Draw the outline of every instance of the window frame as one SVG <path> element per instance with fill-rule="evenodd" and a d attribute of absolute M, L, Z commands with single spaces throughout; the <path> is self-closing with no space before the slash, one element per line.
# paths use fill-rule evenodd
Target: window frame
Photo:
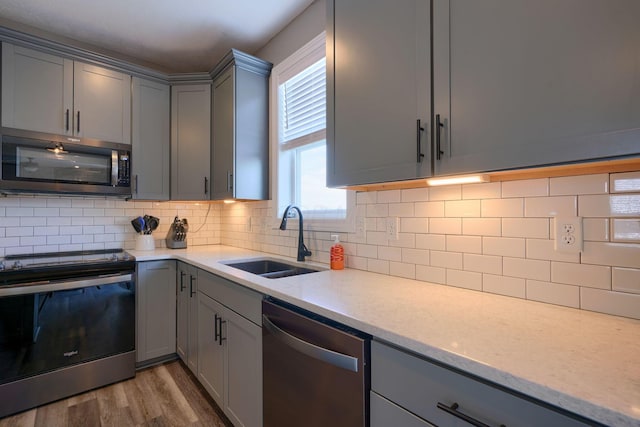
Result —
<path fill-rule="evenodd" d="M 280 206 L 281 195 L 288 194 L 287 199 L 294 197 L 295 186 L 287 185 L 280 180 L 280 149 L 279 145 L 280 119 L 280 110 L 279 87 L 281 83 L 303 70 L 316 61 L 322 56 L 326 56 L 326 33 L 324 32 L 314 38 L 287 58 L 272 68 L 270 79 L 270 105 L 269 109 L 272 195 L 275 221 L 281 221 L 284 206 Z M 348 232 L 355 232 L 356 212 L 356 196 L 355 191 L 345 190 L 347 199 L 346 218 L 328 218 L 314 217 L 312 213 L 303 212 L 305 216 L 305 229 L 315 231 Z M 295 167 L 290 169 L 289 183 L 296 180 Z M 286 151 L 295 157 L 296 149 Z"/>

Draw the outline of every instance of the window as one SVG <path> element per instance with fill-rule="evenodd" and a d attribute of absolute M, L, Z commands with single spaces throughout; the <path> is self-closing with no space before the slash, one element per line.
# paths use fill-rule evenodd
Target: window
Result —
<path fill-rule="evenodd" d="M 352 191 L 326 188 L 326 76 L 325 35 L 321 34 L 287 59 L 273 69 L 271 86 L 272 96 L 272 142 L 277 174 L 273 179 L 277 184 L 277 212 L 280 216 L 288 204 L 296 204 L 305 214 L 305 223 L 315 230 L 342 231 L 350 231 L 354 228 L 352 215 L 354 211 L 355 197 Z"/>

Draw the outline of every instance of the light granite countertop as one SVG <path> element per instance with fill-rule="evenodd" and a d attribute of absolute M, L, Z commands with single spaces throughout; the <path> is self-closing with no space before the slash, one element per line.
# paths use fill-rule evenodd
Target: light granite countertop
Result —
<path fill-rule="evenodd" d="M 529 301 L 356 270 L 326 271 L 307 275 L 277 279 L 267 279 L 224 265 L 222 261 L 260 257 L 279 258 L 273 255 L 225 246 L 195 246 L 181 250 L 129 251 L 140 261 L 167 259 L 181 260 L 257 291 L 291 303 L 368 333 L 375 337 L 559 407 L 610 426 L 640 426 L 640 321 Z"/>

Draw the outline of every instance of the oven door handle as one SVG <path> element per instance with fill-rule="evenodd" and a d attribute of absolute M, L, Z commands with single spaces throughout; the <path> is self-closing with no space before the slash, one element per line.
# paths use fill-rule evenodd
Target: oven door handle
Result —
<path fill-rule="evenodd" d="M 87 278 L 82 278 L 78 280 L 72 280 L 57 282 L 45 282 L 41 281 L 16 285 L 17 286 L 0 287 L 0 297 L 41 293 L 75 289 L 97 286 L 113 284 L 132 281 L 132 274 L 118 274 L 116 275 L 110 275 Z"/>
<path fill-rule="evenodd" d="M 305 341 L 290 334 L 281 329 L 272 322 L 267 316 L 263 314 L 263 326 L 275 337 L 290 347 L 306 355 L 340 368 L 354 372 L 358 372 L 358 358 L 330 350 Z"/>

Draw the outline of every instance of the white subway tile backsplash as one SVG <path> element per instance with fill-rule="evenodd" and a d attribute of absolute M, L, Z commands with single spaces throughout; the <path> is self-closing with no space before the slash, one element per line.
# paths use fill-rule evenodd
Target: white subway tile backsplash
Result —
<path fill-rule="evenodd" d="M 357 256 L 361 257 L 370 258 L 377 258 L 378 254 L 378 247 L 373 245 L 369 245 L 359 244 L 356 246 L 356 250 Z"/>
<path fill-rule="evenodd" d="M 575 308 L 579 308 L 580 302 L 580 290 L 579 286 L 568 285 L 546 282 L 531 280 L 526 280 L 526 299 Z"/>
<path fill-rule="evenodd" d="M 440 234 L 462 234 L 462 223 L 460 218 L 429 218 L 429 228 L 430 232 Z"/>
<path fill-rule="evenodd" d="M 494 182 L 492 183 L 486 183 L 470 184 L 462 185 L 462 199 L 496 199 L 501 197 L 501 182 Z"/>
<path fill-rule="evenodd" d="M 404 233 L 400 232 L 398 236 L 398 240 L 391 240 L 388 242 L 389 246 L 403 248 L 412 248 L 416 247 L 415 239 L 417 234 L 411 233 Z"/>
<path fill-rule="evenodd" d="M 34 214 L 34 208 L 25 208 L 11 207 L 7 207 L 5 213 L 7 217 L 18 217 L 33 216 Z"/>
<path fill-rule="evenodd" d="M 621 267 L 640 268 L 640 244 L 635 244 L 596 242 L 584 242 L 584 249 L 581 256 L 581 262 L 587 264 L 595 264 L 600 265 Z"/>
<path fill-rule="evenodd" d="M 356 203 L 359 204 L 370 204 L 377 203 L 377 194 L 379 193 L 372 191 L 368 191 L 370 192 L 360 192 L 356 193 Z"/>
<path fill-rule="evenodd" d="M 561 195 L 603 194 L 609 193 L 609 174 L 597 174 L 593 175 L 587 175 L 552 178 L 550 180 L 550 196 Z"/>
<path fill-rule="evenodd" d="M 514 198 L 512 199 L 490 199 L 481 201 L 481 217 L 488 217 L 503 218 L 508 217 L 524 217 L 524 198 Z"/>
<path fill-rule="evenodd" d="M 551 267 L 549 261 L 539 260 L 533 260 L 522 258 L 515 258 L 505 257 L 503 260 L 503 276 L 515 277 L 543 281 L 550 281 L 550 273 Z"/>
<path fill-rule="evenodd" d="M 458 253 L 439 251 L 430 251 L 431 266 L 462 270 L 462 254 Z"/>
<path fill-rule="evenodd" d="M 640 269 L 623 268 L 615 267 L 612 270 L 612 288 L 614 291 L 625 292 L 640 294 Z"/>
<path fill-rule="evenodd" d="M 461 185 L 449 185 L 445 186 L 441 186 L 431 187 L 429 189 L 430 198 L 428 199 L 432 201 L 445 200 L 459 200 L 462 198 L 462 194 Z"/>
<path fill-rule="evenodd" d="M 366 234 L 366 243 L 370 245 L 387 245 L 388 242 L 386 233 L 382 231 L 367 231 Z"/>
<path fill-rule="evenodd" d="M 414 203 L 389 203 L 389 209 L 388 214 L 392 217 L 396 216 L 399 217 L 414 217 Z"/>
<path fill-rule="evenodd" d="M 486 237 L 483 237 L 483 254 L 488 255 L 495 255 L 517 257 L 523 258 L 525 255 L 525 239 L 519 238 Z"/>
<path fill-rule="evenodd" d="M 451 252 L 456 252 L 473 253 L 478 254 L 482 253 L 482 238 L 478 236 L 447 235 L 446 238 L 446 251 Z"/>
<path fill-rule="evenodd" d="M 401 202 L 410 202 L 429 201 L 429 188 L 417 188 L 415 189 L 409 189 L 401 190 Z"/>
<path fill-rule="evenodd" d="M 475 272 L 458 270 L 448 269 L 446 271 L 446 284 L 452 286 L 481 291 L 482 289 L 482 274 Z"/>
<path fill-rule="evenodd" d="M 444 235 L 430 234 L 416 234 L 415 239 L 415 247 L 421 249 L 428 249 L 444 251 L 446 248 L 446 239 Z"/>
<path fill-rule="evenodd" d="M 378 248 L 378 258 L 383 260 L 394 261 L 398 262 L 402 261 L 402 249 L 400 248 L 388 247 L 382 246 Z"/>
<path fill-rule="evenodd" d="M 609 314 L 628 317 L 636 319 L 640 319 L 640 295 L 636 294 L 618 292 L 589 288 L 585 287 L 581 287 L 581 308 L 587 310 Z"/>
<path fill-rule="evenodd" d="M 390 275 L 400 277 L 411 279 L 416 279 L 416 265 L 412 264 L 408 264 L 404 263 L 391 261 L 389 266 L 390 268 Z"/>
<path fill-rule="evenodd" d="M 368 204 L 366 213 L 368 217 L 385 217 L 389 216 L 388 211 L 388 204 Z"/>
<path fill-rule="evenodd" d="M 556 262 L 552 262 L 551 267 L 551 281 L 553 282 L 604 289 L 611 289 L 611 267 L 607 266 L 602 266 L 583 264 Z"/>
<path fill-rule="evenodd" d="M 390 274 L 390 268 L 389 261 L 385 260 L 373 259 L 367 259 L 367 270 L 373 272 L 383 274 Z"/>
<path fill-rule="evenodd" d="M 402 248 L 401 261 L 406 264 L 425 265 L 430 265 L 430 251 L 425 249 Z"/>
<path fill-rule="evenodd" d="M 7 237 L 16 237 L 29 236 L 33 236 L 33 227 L 10 227 L 12 228 L 7 228 L 5 233 Z"/>
<path fill-rule="evenodd" d="M 387 190 L 385 191 L 379 191 L 377 195 L 377 203 L 397 203 L 401 201 L 401 190 Z"/>
<path fill-rule="evenodd" d="M 427 218 L 400 218 L 400 231 L 410 233 L 429 233 L 429 222 Z"/>
<path fill-rule="evenodd" d="M 501 218 L 462 218 L 462 234 L 466 235 L 489 236 L 501 236 Z"/>
<path fill-rule="evenodd" d="M 559 252 L 555 251 L 554 246 L 554 240 L 534 239 L 526 239 L 526 258 L 532 259 L 572 262 L 576 263 L 580 262 L 580 254 Z"/>
<path fill-rule="evenodd" d="M 480 217 L 480 200 L 461 200 L 459 201 L 445 201 L 445 217 Z"/>
<path fill-rule="evenodd" d="M 433 283 L 442 284 L 446 284 L 446 269 L 441 267 L 424 266 L 420 265 L 416 265 L 416 280 L 424 281 Z"/>
<path fill-rule="evenodd" d="M 587 241 L 609 241 L 609 218 L 583 218 L 583 239 Z"/>
<path fill-rule="evenodd" d="M 500 275 L 502 274 L 502 262 L 503 258 L 499 256 L 483 255 L 464 253 L 463 256 L 463 266 L 464 270 Z"/>
<path fill-rule="evenodd" d="M 640 216 L 640 194 L 636 195 L 628 194 L 616 195 L 586 196 L 579 196 L 579 216 L 588 217 L 617 217 Z"/>
<path fill-rule="evenodd" d="M 640 192 L 640 171 L 634 171 L 636 172 L 614 173 L 610 175 L 610 193 L 616 193 Z"/>
<path fill-rule="evenodd" d="M 533 238 L 548 239 L 549 235 L 550 223 L 549 219 L 543 218 L 502 218 L 502 236 L 507 237 L 516 237 Z"/>
<path fill-rule="evenodd" d="M 415 202 L 414 213 L 416 217 L 444 217 L 445 207 L 444 201 L 437 201 L 433 202 Z"/>
<path fill-rule="evenodd" d="M 640 218 L 632 218 L 634 219 L 611 218 L 611 240 L 615 242 L 619 242 L 640 243 Z"/>
<path fill-rule="evenodd" d="M 21 217 L 20 220 L 20 225 L 21 227 L 34 226 L 41 226 L 46 225 L 46 217 Z"/>
<path fill-rule="evenodd" d="M 525 279 L 487 274 L 483 274 L 482 290 L 486 292 L 520 298 L 525 298 L 526 294 L 526 284 Z"/>
<path fill-rule="evenodd" d="M 543 197 L 525 198 L 525 217 L 532 217 L 577 216 L 577 196 L 558 196 L 554 197 Z"/>
<path fill-rule="evenodd" d="M 549 178 L 543 178 L 541 179 L 523 180 L 502 182 L 502 198 L 521 197 L 549 196 Z"/>

